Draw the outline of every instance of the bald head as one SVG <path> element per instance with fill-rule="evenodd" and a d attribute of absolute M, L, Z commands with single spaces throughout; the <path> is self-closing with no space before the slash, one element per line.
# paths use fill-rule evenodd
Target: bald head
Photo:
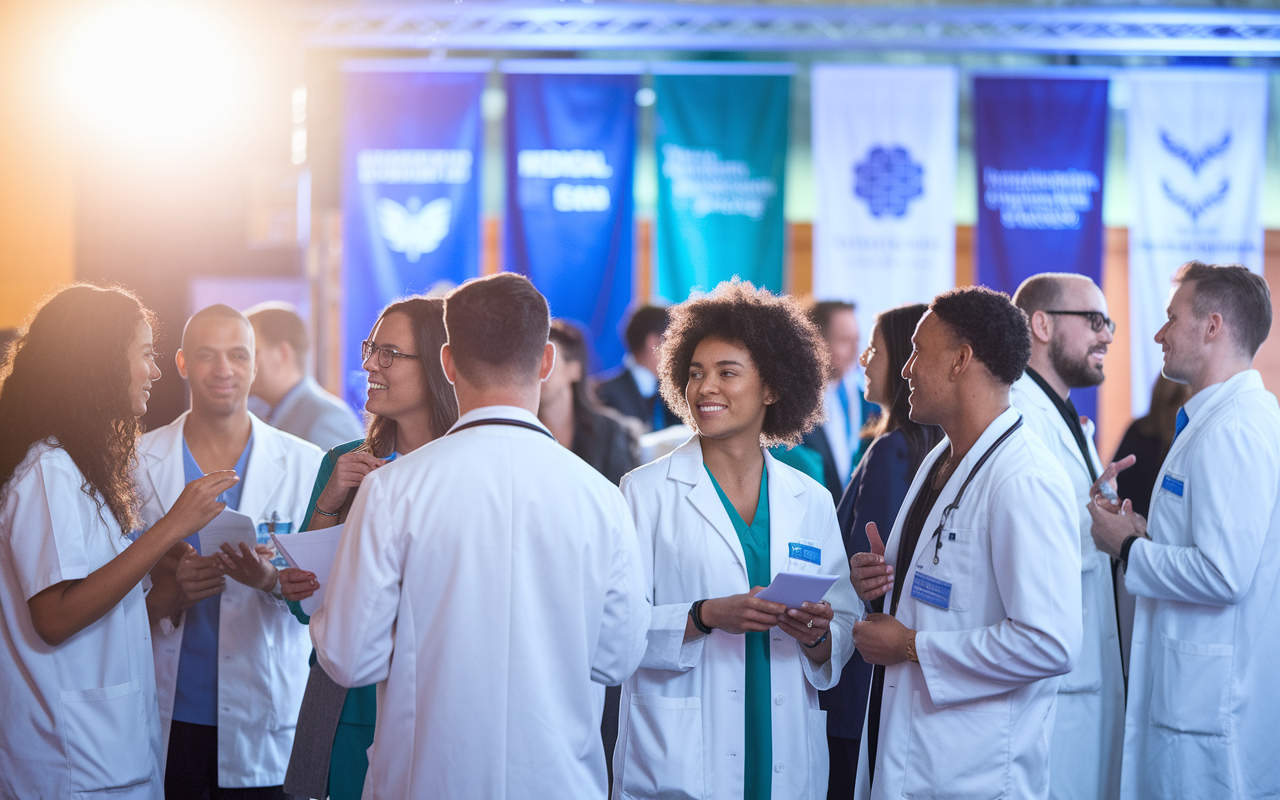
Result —
<path fill-rule="evenodd" d="M 181 346 L 184 351 L 190 348 L 192 339 L 208 322 L 216 320 L 223 321 L 232 320 L 237 321 L 244 325 L 249 332 L 251 349 L 254 341 L 254 330 L 249 320 L 242 313 L 231 307 L 223 304 L 215 304 L 200 310 L 190 317 L 184 327 Z"/>
<path fill-rule="evenodd" d="M 1017 289 L 1012 299 L 1014 304 L 1030 318 L 1037 311 L 1061 310 L 1068 295 L 1078 296 L 1079 293 L 1098 289 L 1093 281 L 1085 276 L 1072 273 L 1042 273 L 1027 278 Z"/>

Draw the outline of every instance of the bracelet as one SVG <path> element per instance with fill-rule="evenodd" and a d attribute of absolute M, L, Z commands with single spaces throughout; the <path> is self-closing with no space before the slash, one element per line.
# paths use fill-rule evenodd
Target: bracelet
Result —
<path fill-rule="evenodd" d="M 323 510 L 319 507 L 317 503 L 313 508 L 314 512 L 326 517 L 334 518 L 339 516 L 340 512 L 335 512 L 331 513 Z"/>
<path fill-rule="evenodd" d="M 1136 534 L 1132 534 L 1124 540 L 1120 550 L 1119 559 L 1123 567 L 1127 572 L 1127 563 L 1130 551 L 1133 545 L 1140 537 Z"/>
<path fill-rule="evenodd" d="M 810 649 L 814 648 L 826 641 L 829 637 L 830 629 L 828 628 L 818 640 L 812 643 L 807 643 L 801 642 L 801 645 Z"/>
<path fill-rule="evenodd" d="M 709 635 L 713 629 L 705 624 L 701 617 L 701 610 L 702 606 L 707 600 L 703 599 L 694 602 L 689 611 L 689 615 L 698 631 L 705 635 Z"/>

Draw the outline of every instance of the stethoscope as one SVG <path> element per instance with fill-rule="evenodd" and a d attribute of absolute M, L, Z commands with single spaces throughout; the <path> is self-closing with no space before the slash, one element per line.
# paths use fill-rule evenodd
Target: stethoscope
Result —
<path fill-rule="evenodd" d="M 944 509 L 939 524 L 930 538 L 936 538 L 933 565 L 939 564 L 939 556 L 943 541 L 942 533 L 952 512 L 957 509 L 967 488 L 976 475 L 997 449 L 1017 430 L 1023 425 L 1023 419 L 1020 414 L 1018 420 L 991 445 L 971 469 L 955 498 Z"/>

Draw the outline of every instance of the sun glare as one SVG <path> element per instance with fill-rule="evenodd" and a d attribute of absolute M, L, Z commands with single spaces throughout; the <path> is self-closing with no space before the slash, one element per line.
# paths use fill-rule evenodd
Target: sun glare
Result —
<path fill-rule="evenodd" d="M 82 20 L 70 42 L 67 79 L 73 100 L 85 123 L 142 142 L 183 139 L 208 133 L 215 129 L 231 105 L 236 63 L 222 21 L 191 6 L 149 5 L 111 5 Z"/>

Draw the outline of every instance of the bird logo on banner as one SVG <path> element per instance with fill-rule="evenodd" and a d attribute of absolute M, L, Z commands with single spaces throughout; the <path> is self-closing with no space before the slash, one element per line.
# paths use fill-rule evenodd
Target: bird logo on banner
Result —
<path fill-rule="evenodd" d="M 1198 175 L 1201 168 L 1209 161 L 1222 154 L 1229 148 L 1231 141 L 1231 135 L 1229 131 L 1225 132 L 1220 142 L 1210 145 L 1198 152 L 1193 152 L 1186 146 L 1173 139 L 1168 132 L 1161 130 L 1161 142 L 1167 151 L 1187 164 L 1194 175 Z"/>
<path fill-rule="evenodd" d="M 1229 181 L 1224 179 L 1216 191 L 1194 202 L 1178 193 L 1172 188 L 1167 180 L 1162 181 L 1162 187 L 1166 196 L 1172 203 L 1185 211 L 1190 217 L 1193 223 L 1197 222 L 1199 217 L 1210 208 L 1224 200 L 1229 190 Z"/>
<path fill-rule="evenodd" d="M 422 206 L 418 197 L 410 197 L 406 206 L 388 198 L 380 198 L 375 205 L 379 230 L 389 249 L 404 254 L 408 261 L 416 263 L 422 254 L 434 252 L 448 234 L 452 216 L 452 201 L 448 198 L 440 198 Z"/>

